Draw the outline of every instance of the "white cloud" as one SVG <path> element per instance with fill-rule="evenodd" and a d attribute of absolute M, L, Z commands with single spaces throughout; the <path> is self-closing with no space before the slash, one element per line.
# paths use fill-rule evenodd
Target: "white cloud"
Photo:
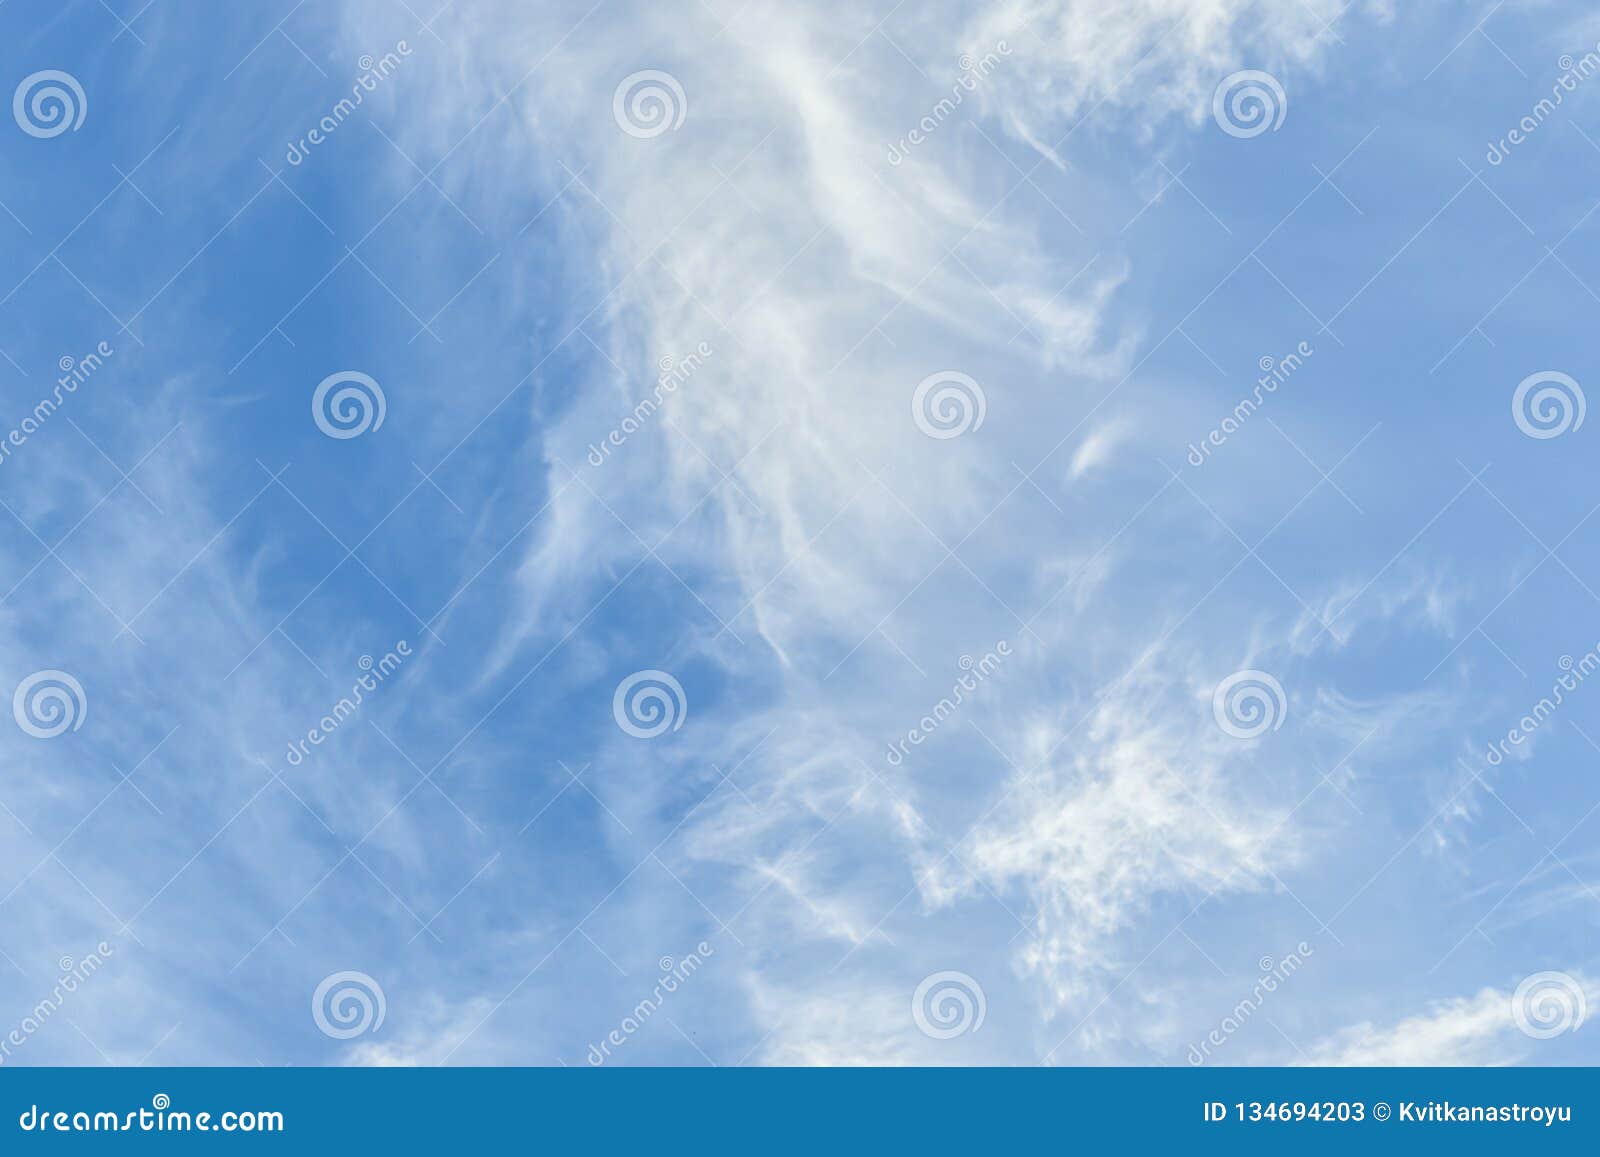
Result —
<path fill-rule="evenodd" d="M 1340 1066 L 1472 1066 L 1513 1064 L 1529 1057 L 1540 1042 L 1519 1029 L 1512 1015 L 1513 993 L 1488 986 L 1474 995 L 1431 1002 L 1426 1009 L 1383 1029 L 1367 1021 L 1345 1029 L 1307 1049 L 1303 1063 Z M 1589 994 L 1596 992 L 1592 982 L 1572 974 Z"/>
<path fill-rule="evenodd" d="M 1067 191 L 1102 192 L 1066 143 L 1047 175 L 1014 140 L 1044 151 L 1086 113 L 1100 130 L 1131 137 L 1172 117 L 1198 119 L 1220 74 L 1247 63 L 1314 60 L 1330 42 L 1312 8 L 1332 17 L 1336 5 L 1146 2 L 1115 7 L 1075 2 L 923 7 L 886 22 L 855 6 L 756 2 L 719 26 L 706 9 L 630 9 L 623 38 L 588 23 L 562 40 L 581 9 L 533 15 L 519 5 L 456 13 L 438 27 L 485 67 L 484 90 L 506 91 L 560 41 L 498 121 L 500 169 L 470 177 L 500 188 L 523 173 L 530 205 L 573 178 L 563 204 L 599 236 L 575 237 L 616 288 L 584 330 L 615 364 L 540 429 L 549 453 L 583 478 L 556 499 L 555 533 L 531 546 L 523 566 L 527 613 L 494 668 L 513 670 L 562 632 L 642 551 L 621 520 L 691 584 L 743 639 L 696 626 L 685 642 L 737 679 L 761 687 L 761 705 L 730 708 L 710 726 L 748 738 L 753 715 L 797 724 L 743 767 L 738 779 L 762 810 L 724 793 L 684 824 L 682 845 L 703 862 L 735 869 L 734 905 L 761 894 L 746 918 L 793 937 L 872 945 L 891 935 L 880 924 L 908 892 L 933 911 L 988 888 L 1022 899 L 1043 933 L 1018 951 L 1052 1009 L 1079 997 L 1119 959 L 1115 941 L 1160 895 L 1254 888 L 1294 860 L 1273 808 L 1246 804 L 1191 684 L 1222 677 L 1209 662 L 1160 663 L 1113 687 L 1164 638 L 1144 611 L 1090 604 L 1114 585 L 1119 557 L 1099 528 L 1041 535 L 1017 469 L 1032 467 L 1130 367 L 1138 319 L 1116 317 L 1116 294 L 1135 270 L 1126 252 L 1096 253 L 1049 200 Z M 889 793 L 858 770 L 929 706 L 913 667 L 933 671 L 1007 633 L 1054 648 L 971 718 L 1024 765 L 936 754 Z M 583 451 L 642 396 L 656 360 L 706 340 L 718 353 L 603 469 L 582 464 Z M 610 92 L 622 77 L 646 65 L 672 71 L 688 94 L 681 130 L 639 141 L 610 124 Z M 947 368 L 971 374 L 987 394 L 985 427 L 949 442 L 926 438 L 908 413 L 915 384 Z M 978 89 L 974 124 L 949 121 L 896 167 L 884 155 L 948 88 L 962 51 L 981 54 L 1003 38 L 1014 51 Z M 484 97 L 445 66 L 413 100 L 435 154 L 484 115 Z M 1150 461 L 1149 428 L 1105 420 L 1080 442 L 1065 473 L 1084 480 L 1122 452 Z M 1020 621 L 1091 558 L 1092 579 L 1032 623 Z M 784 1044 L 792 1056 L 856 1055 L 856 1044 Z M 973 824 L 970 875 L 944 853 Z M 703 743 L 703 756 L 739 757 L 732 739 Z M 961 723 L 940 739 L 978 742 Z M 1057 749 L 1085 708 L 1088 725 Z"/>
<path fill-rule="evenodd" d="M 1069 477 L 1075 481 L 1106 465 L 1112 458 L 1125 436 L 1125 428 L 1116 423 L 1109 423 L 1099 427 L 1088 434 L 1073 454 L 1068 471 Z"/>

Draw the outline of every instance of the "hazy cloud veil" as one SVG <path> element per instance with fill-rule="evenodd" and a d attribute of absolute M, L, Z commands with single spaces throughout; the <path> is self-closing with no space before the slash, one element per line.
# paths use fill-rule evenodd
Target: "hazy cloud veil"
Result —
<path fill-rule="evenodd" d="M 77 77 L 89 112 L 77 132 L 19 106 L 14 151 L 85 185 L 57 221 L 45 196 L 17 200 L 0 341 L 28 369 L 103 350 L 0 462 L 15 551 L 1 617 L 19 728 L 7 739 L 8 1004 L 33 1009 L 60 960 L 109 941 L 115 953 L 58 1002 L 81 1032 L 39 1031 L 17 1059 L 264 1063 L 1566 1063 L 1586 1059 L 1591 889 L 1588 667 L 1597 634 L 1579 411 L 1549 438 L 1510 414 L 1519 381 L 1548 369 L 1581 394 L 1587 365 L 1562 311 L 1594 305 L 1596 221 L 1574 177 L 1600 161 L 1587 89 L 1500 163 L 1481 153 L 1597 34 L 1573 5 L 1511 6 L 1462 39 L 1488 6 L 1427 13 L 1337 0 L 1063 0 L 865 5 L 727 0 L 688 4 L 358 1 L 186 27 L 159 2 Z M 1 54 L 19 78 L 56 60 L 49 29 Z M 20 371 L 5 387 L 9 410 L 32 414 L 49 379 Z M 215 37 L 217 68 L 164 67 L 199 35 Z M 70 299 L 32 349 L 26 319 Z"/>

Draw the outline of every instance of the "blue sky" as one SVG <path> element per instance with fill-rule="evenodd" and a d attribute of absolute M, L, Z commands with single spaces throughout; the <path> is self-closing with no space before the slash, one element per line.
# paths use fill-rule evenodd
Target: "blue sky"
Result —
<path fill-rule="evenodd" d="M 22 102 L 0 136 L 0 441 L 0 684 L 65 672 L 73 724 L 57 736 L 26 694 L 0 735 L 0 1014 L 12 1064 L 579 1064 L 615 1030 L 606 1064 L 1221 1064 L 1590 1062 L 1600 717 L 1600 532 L 1581 397 L 1596 375 L 1589 320 L 1600 305 L 1600 22 L 1580 4 L 1178 0 L 843 5 L 410 2 L 180 6 L 161 0 L 0 6 L 0 65 Z M 327 1033 L 312 994 L 337 973 L 359 973 L 354 1036 Z M 1244 70 L 1268 74 L 1275 128 L 1213 105 Z M 644 671 L 668 723 L 614 706 L 619 686 Z M 24 98 L 70 75 L 76 128 Z M 337 420 L 312 404 L 327 380 L 367 392 Z M 1266 726 L 1216 691 L 1244 671 Z M 57 981 L 93 953 L 105 963 L 63 996 Z"/>

